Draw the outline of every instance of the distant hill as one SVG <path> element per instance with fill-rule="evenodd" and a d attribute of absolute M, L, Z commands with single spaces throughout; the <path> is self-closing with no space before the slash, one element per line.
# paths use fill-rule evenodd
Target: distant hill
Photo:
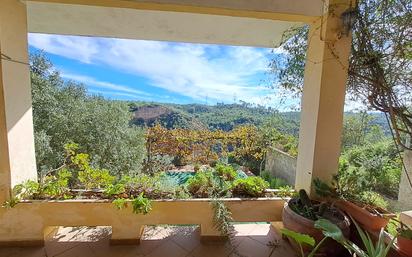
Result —
<path fill-rule="evenodd" d="M 176 128 L 209 129 L 214 130 L 220 129 L 226 131 L 232 130 L 236 126 L 248 124 L 252 124 L 256 126 L 260 126 L 271 120 L 270 124 L 282 132 L 298 136 L 300 123 L 300 112 L 278 112 L 276 109 L 252 106 L 246 103 L 240 104 L 225 104 L 221 103 L 216 105 L 192 104 L 177 104 L 146 102 L 129 102 L 130 109 L 133 113 L 133 118 L 132 123 L 138 125 L 152 126 L 158 123 L 169 129 Z M 381 126 L 386 134 L 390 133 L 387 125 L 385 117 L 382 113 L 370 113 L 374 118 L 371 124 L 376 124 Z M 357 113 L 345 113 L 346 116 L 357 115 Z"/>
<path fill-rule="evenodd" d="M 299 113 L 289 112 L 291 113 L 279 113 L 273 109 L 260 107 L 252 107 L 240 104 L 219 104 L 214 106 L 198 104 L 189 104 L 185 105 L 158 103 L 136 102 L 129 103 L 130 109 L 133 113 L 133 118 L 132 122 L 137 125 L 153 126 L 156 122 L 168 128 L 185 128 L 206 129 L 215 130 L 220 129 L 225 131 L 229 131 L 239 125 L 252 124 L 256 126 L 260 126 L 269 119 L 276 117 L 293 124 L 284 127 L 294 127 L 297 132 L 299 125 Z"/>

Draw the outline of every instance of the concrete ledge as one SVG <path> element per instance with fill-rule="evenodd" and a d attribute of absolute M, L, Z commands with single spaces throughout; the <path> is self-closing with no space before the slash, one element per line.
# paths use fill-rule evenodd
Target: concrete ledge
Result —
<path fill-rule="evenodd" d="M 73 227 L 82 226 L 112 226 L 112 244 L 138 244 L 144 225 L 159 225 L 163 224 L 180 225 L 191 224 L 200 226 L 202 241 L 214 241 L 224 239 L 214 227 L 213 222 L 213 210 L 211 205 L 212 199 L 186 199 L 182 200 L 152 200 L 152 211 L 146 215 L 133 213 L 131 203 L 127 202 L 127 208 L 119 210 L 108 200 L 77 200 L 55 201 L 27 201 L 17 204 L 14 208 L 8 209 L 0 208 L 0 245 L 13 246 L 22 245 L 42 245 L 46 234 L 50 234 L 50 227 L 61 226 Z M 231 211 L 235 222 L 268 222 L 281 221 L 283 206 L 285 201 L 281 198 L 260 198 L 250 199 L 231 198 L 222 199 Z"/>

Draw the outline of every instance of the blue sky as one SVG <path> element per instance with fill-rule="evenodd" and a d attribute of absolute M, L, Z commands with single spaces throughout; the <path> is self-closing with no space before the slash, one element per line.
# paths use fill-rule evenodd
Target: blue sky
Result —
<path fill-rule="evenodd" d="M 270 60 L 274 55 L 272 49 L 213 45 L 134 40 L 88 37 L 36 34 L 29 34 L 29 46 L 31 51 L 38 50 L 44 50 L 46 54 L 60 72 L 63 78 L 73 80 L 84 83 L 91 94 L 99 94 L 111 99 L 136 100 L 181 103 L 203 103 L 214 104 L 218 102 L 230 103 L 241 100 L 247 102 L 285 109 L 284 103 L 281 103 L 276 91 L 268 87 L 269 82 L 268 65 Z M 298 100 L 288 99 L 287 105 L 296 105 Z M 275 49 L 275 54 L 282 54 L 281 49 Z"/>

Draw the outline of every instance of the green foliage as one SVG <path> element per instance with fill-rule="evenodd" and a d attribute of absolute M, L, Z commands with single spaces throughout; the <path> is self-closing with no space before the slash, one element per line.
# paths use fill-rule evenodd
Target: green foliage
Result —
<path fill-rule="evenodd" d="M 287 182 L 283 179 L 276 177 L 272 176 L 270 172 L 266 171 L 263 171 L 261 175 L 262 178 L 269 183 L 269 187 L 272 189 L 278 189 L 283 187 L 288 186 Z"/>
<path fill-rule="evenodd" d="M 120 210 L 121 210 L 127 207 L 127 199 L 121 198 L 116 198 L 118 199 L 114 199 L 112 202 L 117 209 Z"/>
<path fill-rule="evenodd" d="M 231 165 L 227 165 L 220 163 L 218 163 L 215 167 L 215 171 L 218 177 L 219 176 L 222 180 L 227 181 L 231 181 L 235 180 L 237 176 L 238 176 L 236 171 Z"/>
<path fill-rule="evenodd" d="M 323 234 L 327 237 L 331 238 L 343 245 L 351 254 L 356 254 L 356 256 L 365 257 L 384 257 L 388 255 L 388 253 L 394 242 L 394 237 L 387 245 L 385 242 L 385 235 L 382 228 L 379 234 L 378 240 L 376 242 L 369 236 L 368 232 L 362 230 L 362 229 L 353 219 L 353 222 L 355 225 L 362 242 L 364 250 L 360 247 L 345 238 L 340 228 L 326 220 L 320 220 L 315 223 L 315 227 L 323 230 Z"/>
<path fill-rule="evenodd" d="M 260 177 L 254 176 L 250 176 L 252 177 L 242 178 L 236 179 L 233 183 L 232 189 L 233 193 L 233 194 L 242 196 L 255 197 L 259 197 L 264 195 L 265 191 L 265 190 L 269 188 L 269 183 L 264 180 Z"/>
<path fill-rule="evenodd" d="M 125 188 L 124 184 L 118 183 L 114 184 L 111 184 L 106 187 L 105 186 L 104 192 L 103 192 L 105 196 L 110 198 L 114 196 L 116 196 L 125 193 Z"/>
<path fill-rule="evenodd" d="M 384 209 L 387 209 L 388 205 L 388 203 L 380 194 L 373 191 L 364 191 L 356 198 L 354 199 L 362 203 L 370 206 L 377 207 Z"/>
<path fill-rule="evenodd" d="M 15 197 L 11 197 L 10 199 L 5 201 L 5 202 L 2 203 L 1 207 L 4 208 L 9 209 L 13 208 L 18 204 L 20 200 L 19 199 Z"/>
<path fill-rule="evenodd" d="M 110 185 L 114 182 L 114 177 L 110 175 L 109 171 L 104 169 L 98 169 L 88 168 L 83 170 L 79 171 L 78 176 L 79 181 L 84 185 L 86 189 L 97 189 L 104 188 Z"/>
<path fill-rule="evenodd" d="M 388 208 L 388 203 L 379 193 L 372 191 L 368 191 L 361 187 L 357 182 L 356 178 L 354 177 L 349 180 L 345 176 L 345 180 L 341 179 L 338 175 L 332 185 L 329 185 L 319 179 L 314 180 L 315 191 L 319 197 L 338 198 L 343 198 L 347 200 L 356 202 L 365 205 L 369 207 L 378 207 L 384 209 Z"/>
<path fill-rule="evenodd" d="M 385 236 L 382 228 L 381 230 L 378 239 L 375 244 L 367 232 L 363 231 L 357 223 L 353 219 L 353 222 L 355 225 L 362 242 L 364 250 L 360 247 L 354 243 L 348 240 L 344 237 L 342 232 L 339 227 L 329 221 L 324 219 L 321 219 L 315 222 L 315 228 L 321 229 L 326 239 L 327 238 L 331 238 L 333 239 L 345 247 L 351 254 L 355 254 L 360 257 L 385 257 L 388 253 L 393 244 L 395 237 L 387 244 L 385 242 Z"/>
<path fill-rule="evenodd" d="M 318 203 L 314 203 L 309 197 L 304 189 L 301 189 L 296 197 L 295 197 L 289 201 L 289 207 L 296 213 L 304 217 L 315 221 L 323 217 L 325 213 L 330 211 L 333 207 L 332 207 L 328 204 L 325 202 Z"/>
<path fill-rule="evenodd" d="M 376 116 L 369 114 L 365 111 L 356 114 L 348 113 L 344 118 L 344 123 L 342 135 L 342 147 L 344 150 L 352 148 L 352 147 L 361 146 L 367 143 L 372 144 L 379 142 L 385 139 L 385 135 L 382 127 L 373 123 L 376 118 Z"/>
<path fill-rule="evenodd" d="M 229 236 L 233 235 L 234 231 L 233 225 L 232 224 L 233 220 L 231 211 L 226 206 L 223 201 L 217 200 L 215 200 L 211 202 L 211 203 L 214 215 L 213 218 L 213 222 L 216 229 L 220 232 L 222 236 Z"/>
<path fill-rule="evenodd" d="M 130 125 L 131 114 L 126 102 L 107 100 L 101 97 L 88 95 L 84 85 L 69 81 L 64 81 L 48 59 L 41 53 L 31 54 L 30 61 L 33 107 L 33 117 L 35 137 L 37 169 L 41 174 L 60 166 L 64 162 L 65 154 L 64 145 L 69 142 L 76 142 L 81 146 L 80 150 L 92 155 L 91 164 L 98 169 L 106 169 L 117 175 L 124 174 L 134 174 L 140 171 L 145 152 L 144 145 L 144 130 Z"/>
<path fill-rule="evenodd" d="M 345 193 L 347 197 L 354 197 L 364 191 L 375 191 L 393 198 L 397 197 L 399 188 L 400 177 L 402 169 L 402 164 L 395 145 L 390 141 L 386 140 L 373 144 L 368 144 L 350 149 L 344 152 L 340 159 L 339 166 L 338 183 L 341 190 Z"/>
<path fill-rule="evenodd" d="M 64 168 L 56 172 L 56 175 L 52 176 L 52 175 L 47 176 L 43 179 L 43 183 L 40 183 L 39 194 L 40 197 L 52 198 L 57 198 L 57 199 L 61 198 L 66 199 L 71 198 L 69 186 L 69 182 L 72 177 L 72 173 L 67 169 Z"/>
<path fill-rule="evenodd" d="M 276 194 L 280 197 L 284 197 L 282 198 L 289 197 L 296 197 L 296 192 L 295 192 L 293 187 L 288 185 L 286 186 L 280 187 L 278 193 Z"/>
<path fill-rule="evenodd" d="M 408 239 L 412 240 L 412 229 L 411 229 L 407 227 L 404 227 L 400 229 L 399 234 L 400 236 L 405 238 Z"/>
<path fill-rule="evenodd" d="M 133 213 L 137 214 L 141 213 L 144 215 L 148 214 L 152 209 L 152 205 L 150 200 L 148 198 L 144 197 L 143 192 L 139 194 L 137 198 L 132 199 L 132 202 L 131 202 L 133 210 Z"/>
<path fill-rule="evenodd" d="M 198 197 L 202 198 L 209 197 L 211 192 L 211 189 L 214 185 L 214 181 L 213 173 L 210 171 L 204 171 L 202 172 L 197 172 L 196 175 L 190 178 L 189 179 L 186 184 L 187 189 L 194 197 Z"/>
<path fill-rule="evenodd" d="M 280 230 L 282 234 L 283 235 L 293 240 L 298 244 L 300 251 L 300 253 L 301 257 L 311 257 L 315 255 L 319 248 L 323 243 L 327 237 L 323 238 L 315 247 L 316 242 L 314 238 L 308 235 L 300 233 L 284 228 Z M 307 255 L 306 256 L 303 250 L 303 245 L 307 245 L 313 247 L 312 251 Z"/>
<path fill-rule="evenodd" d="M 85 153 L 78 153 L 79 145 L 75 143 L 69 143 L 64 146 L 66 152 L 67 158 L 65 159 L 70 159 L 70 162 L 64 164 L 69 168 L 72 169 L 77 175 L 78 180 L 84 188 L 88 190 L 93 189 L 97 189 L 104 188 L 110 185 L 115 181 L 115 177 L 110 175 L 109 171 L 104 169 L 97 169 L 91 166 L 89 162 L 89 155 Z"/>
<path fill-rule="evenodd" d="M 305 244 L 313 247 L 315 244 L 316 243 L 314 238 L 308 235 L 299 233 L 285 228 L 284 228 L 280 230 L 282 234 L 290 238 L 294 239 L 297 243 L 301 244 Z"/>
<path fill-rule="evenodd" d="M 375 244 L 367 232 L 363 231 L 355 221 L 353 221 L 356 227 L 360 237 L 363 244 L 364 250 L 360 247 L 354 243 L 348 240 L 344 237 L 342 232 L 339 227 L 327 220 L 321 219 L 315 222 L 315 227 L 322 230 L 322 231 L 325 236 L 333 239 L 345 247 L 351 254 L 355 254 L 360 257 L 385 257 L 388 253 L 393 244 L 394 240 L 393 238 L 388 245 L 385 242 L 385 236 L 382 229 L 380 232 L 378 239 Z"/>

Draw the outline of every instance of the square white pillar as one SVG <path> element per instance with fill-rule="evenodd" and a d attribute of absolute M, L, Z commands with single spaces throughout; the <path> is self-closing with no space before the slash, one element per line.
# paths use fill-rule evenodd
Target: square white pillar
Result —
<path fill-rule="evenodd" d="M 17 0 L 1 0 L 0 13 L 0 50 L 1 54 L 0 65 L 0 178 L 0 201 L 7 199 L 11 188 L 17 184 L 30 179 L 35 181 L 37 177 L 35 157 L 33 123 L 32 116 L 31 87 L 28 60 L 27 19 L 25 4 Z"/>
<path fill-rule="evenodd" d="M 344 103 L 348 69 L 348 62 L 351 45 L 351 37 L 341 35 L 342 24 L 340 16 L 350 5 L 350 0 L 330 0 L 325 2 L 325 15 L 310 24 L 307 55 L 304 78 L 304 83 L 301 112 L 301 119 L 295 189 L 304 189 L 312 193 L 312 181 L 315 177 L 329 182 L 333 175 L 337 173 L 341 141 L 341 134 L 343 122 Z"/>

